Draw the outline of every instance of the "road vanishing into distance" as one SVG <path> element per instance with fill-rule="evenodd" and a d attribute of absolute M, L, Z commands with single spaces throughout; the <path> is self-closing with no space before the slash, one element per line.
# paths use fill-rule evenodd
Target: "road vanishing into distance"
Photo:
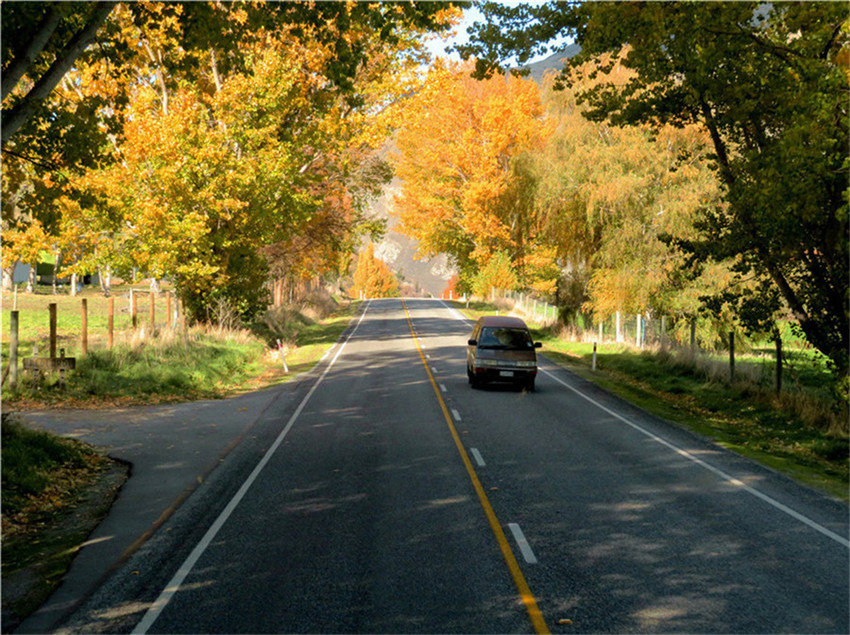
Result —
<path fill-rule="evenodd" d="M 847 633 L 850 626 L 848 508 L 624 403 L 544 359 L 534 394 L 496 386 L 473 391 L 466 381 L 465 346 L 472 324 L 439 300 L 389 299 L 366 302 L 361 314 L 291 400 L 278 399 L 257 428 L 142 550 L 148 565 L 133 587 L 102 591 L 103 613 L 114 612 L 113 628 L 142 633 L 273 633 L 292 632 L 463 633 L 552 632 Z"/>

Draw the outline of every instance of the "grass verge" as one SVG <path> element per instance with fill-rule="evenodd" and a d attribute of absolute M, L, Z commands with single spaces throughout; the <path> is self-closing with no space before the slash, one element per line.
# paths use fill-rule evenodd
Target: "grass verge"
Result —
<path fill-rule="evenodd" d="M 16 391 L 4 390 L 4 409 L 25 410 L 40 408 L 94 408 L 163 403 L 221 398 L 282 383 L 313 367 L 328 348 L 334 344 L 346 327 L 351 316 L 356 310 L 357 302 L 336 307 L 327 318 L 313 319 L 298 313 L 284 321 L 273 321 L 271 326 L 262 323 L 249 330 L 221 330 L 216 328 L 198 327 L 182 332 L 165 332 L 154 337 L 138 337 L 112 349 L 97 349 L 77 360 L 76 370 L 68 372 L 63 389 L 59 374 L 46 374 L 37 386 L 19 370 L 19 385 Z M 286 371 L 276 345 L 277 339 L 284 343 Z"/>
<path fill-rule="evenodd" d="M 75 440 L 64 439 L 48 433 L 25 428 L 5 413 L 2 422 L 2 589 L 3 623 L 5 632 L 39 607 L 59 584 L 75 554 L 90 532 L 105 515 L 126 473 L 125 468 L 119 466 L 117 475 L 113 470 L 113 462 L 96 450 Z M 91 496 L 92 488 L 99 486 L 101 491 L 97 496 Z M 113 477 L 105 480 L 104 475 L 113 472 Z"/>
<path fill-rule="evenodd" d="M 795 391 L 777 396 L 774 391 L 742 377 L 741 381 L 731 382 L 683 357 L 657 352 L 642 352 L 619 345 L 604 345 L 597 350 L 597 371 L 592 370 L 593 343 L 571 342 L 560 338 L 547 329 L 534 329 L 536 339 L 543 341 L 543 354 L 552 361 L 653 414 L 699 433 L 730 449 L 844 501 L 850 500 L 850 448 L 844 422 L 831 411 L 828 404 Z M 472 319 L 498 311 L 507 314 L 509 307 L 478 302 L 463 308 Z"/>

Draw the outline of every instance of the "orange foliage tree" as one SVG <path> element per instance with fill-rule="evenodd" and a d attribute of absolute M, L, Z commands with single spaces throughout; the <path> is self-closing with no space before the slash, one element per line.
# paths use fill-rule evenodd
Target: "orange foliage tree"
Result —
<path fill-rule="evenodd" d="M 398 297 L 399 293 L 399 285 L 398 280 L 386 263 L 374 255 L 374 244 L 370 242 L 359 255 L 353 278 L 353 285 L 349 292 L 352 298 L 358 298 L 362 295 L 366 298 Z"/>
<path fill-rule="evenodd" d="M 516 158 L 540 148 L 548 130 L 537 85 L 530 81 L 513 77 L 498 77 L 481 81 L 470 78 L 471 65 L 454 65 L 439 59 L 431 68 L 424 86 L 407 104 L 404 124 L 397 136 L 396 172 L 402 183 L 402 190 L 395 200 L 395 212 L 400 218 L 400 230 L 418 241 L 419 253 L 426 257 L 445 252 L 459 268 L 459 290 L 470 291 L 477 272 L 499 251 L 505 252 L 513 262 L 525 254 L 533 243 L 533 228 L 528 225 L 529 198 L 522 193 L 525 181 L 517 170 Z"/>

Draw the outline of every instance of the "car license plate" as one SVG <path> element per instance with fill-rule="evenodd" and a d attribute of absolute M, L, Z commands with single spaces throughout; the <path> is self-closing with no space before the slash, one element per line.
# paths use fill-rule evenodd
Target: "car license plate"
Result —
<path fill-rule="evenodd" d="M 500 371 L 499 375 L 501 376 L 499 377 L 513 377 L 515 372 L 511 371 Z"/>

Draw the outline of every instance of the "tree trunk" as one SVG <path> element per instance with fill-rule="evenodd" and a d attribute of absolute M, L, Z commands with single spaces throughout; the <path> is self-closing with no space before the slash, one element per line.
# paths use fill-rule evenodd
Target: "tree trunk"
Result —
<path fill-rule="evenodd" d="M 14 270 L 17 264 L 17 262 L 10 267 L 2 267 L 2 290 L 11 292 L 13 288 L 14 284 Z"/>
<path fill-rule="evenodd" d="M 37 282 L 37 263 L 31 263 L 30 268 L 29 275 L 28 275 L 26 291 L 28 293 L 34 293 Z"/>
<path fill-rule="evenodd" d="M 111 293 L 111 269 L 108 265 L 104 268 L 98 266 L 98 274 L 100 286 L 104 297 L 110 297 Z"/>
<path fill-rule="evenodd" d="M 50 67 L 35 83 L 24 98 L 9 110 L 4 110 L 2 118 L 2 130 L 0 136 L 4 145 L 17 131 L 48 96 L 84 50 L 95 37 L 99 28 L 107 19 L 117 2 L 110 1 L 101 3 L 82 30 L 78 32 L 64 48 L 63 52 L 53 63 Z M 15 86 L 9 85 L 3 88 L 11 92 Z"/>

